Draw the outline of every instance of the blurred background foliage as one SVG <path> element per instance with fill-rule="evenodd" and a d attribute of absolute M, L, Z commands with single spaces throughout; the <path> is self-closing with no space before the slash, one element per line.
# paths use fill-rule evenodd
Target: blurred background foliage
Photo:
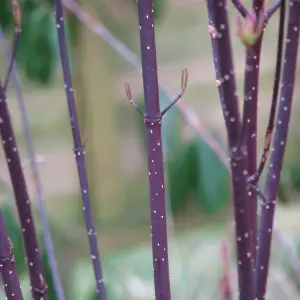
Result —
<path fill-rule="evenodd" d="M 102 40 L 66 10 L 67 32 L 81 129 L 87 128 L 88 135 L 87 152 L 88 175 L 91 187 L 93 212 L 97 223 L 100 250 L 103 254 L 104 272 L 107 283 L 109 299 L 153 299 L 151 243 L 149 232 L 149 206 L 144 122 L 128 103 L 123 91 L 124 81 L 128 81 L 138 102 L 143 105 L 141 76 L 139 70 L 134 69 L 121 58 Z M 22 32 L 17 59 L 18 70 L 21 76 L 24 95 L 37 151 L 39 164 L 58 261 L 68 299 L 96 299 L 78 187 L 77 173 L 72 152 L 72 144 L 61 72 L 59 62 L 53 4 L 53 0 L 20 0 L 22 8 Z M 220 299 L 218 287 L 221 274 L 221 263 L 218 257 L 220 239 L 225 236 L 234 247 L 231 217 L 231 197 L 229 176 L 225 167 L 203 139 L 185 124 L 178 108 L 174 107 L 165 117 L 163 124 L 164 153 L 168 191 L 170 258 L 171 279 L 174 299 Z M 180 70 L 187 67 L 190 80 L 184 100 L 197 114 L 220 144 L 226 149 L 226 136 L 215 84 L 209 37 L 207 33 L 207 16 L 205 2 L 190 0 L 155 0 L 157 47 L 160 80 L 175 94 L 180 88 Z M 284 232 L 293 247 L 298 244 L 300 226 L 297 220 L 299 212 L 300 166 L 298 155 L 300 139 L 296 121 L 299 113 L 299 85 L 296 85 L 295 102 L 291 131 L 279 195 L 282 203 L 277 210 L 276 226 Z M 135 0 L 86 0 L 78 2 L 83 9 L 104 25 L 132 51 L 139 53 L 137 10 Z M 260 105 L 259 118 L 260 126 L 259 143 L 262 150 L 262 139 L 268 115 L 274 68 L 277 25 L 277 16 L 269 23 L 265 38 L 261 68 Z M 13 240 L 16 259 L 24 290 L 29 291 L 21 237 L 4 158 L 0 165 L 0 198 L 9 234 Z M 299 299 L 299 279 L 290 271 L 285 248 L 275 241 L 273 260 L 270 284 L 271 299 Z M 35 211 L 38 229 L 41 235 L 40 223 L 35 205 L 34 182 L 30 174 L 14 87 L 11 82 L 8 94 L 9 104 L 24 164 L 24 169 Z M 10 0 L 0 0 L 0 23 L 10 42 L 13 28 Z M 237 81 L 242 95 L 244 64 L 244 50 L 237 38 L 233 37 Z M 46 253 L 43 254 L 48 279 L 51 299 L 55 299 Z M 167 95 L 160 90 L 161 107 L 168 105 Z M 0 58 L 1 70 L 6 69 L 5 55 Z M 234 33 L 234 11 L 231 6 L 233 29 Z M 30 299 L 29 293 L 24 299 Z"/>

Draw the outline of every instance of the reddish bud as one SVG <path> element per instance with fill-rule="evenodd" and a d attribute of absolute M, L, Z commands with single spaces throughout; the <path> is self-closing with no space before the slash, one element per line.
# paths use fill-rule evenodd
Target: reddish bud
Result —
<path fill-rule="evenodd" d="M 12 5 L 13 15 L 15 26 L 16 26 L 19 31 L 21 27 L 21 14 L 19 2 L 18 0 L 12 0 Z"/>
<path fill-rule="evenodd" d="M 240 18 L 242 17 L 238 16 L 237 17 L 237 35 L 240 39 L 245 45 L 246 46 L 251 46 L 255 44 L 261 35 L 262 32 L 264 27 L 264 15 L 263 11 L 261 11 L 258 16 L 253 12 L 248 13 L 244 20 Z"/>

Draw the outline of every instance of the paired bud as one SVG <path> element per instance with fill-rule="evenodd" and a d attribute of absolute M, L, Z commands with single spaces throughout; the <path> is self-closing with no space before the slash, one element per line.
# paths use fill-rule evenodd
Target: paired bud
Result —
<path fill-rule="evenodd" d="M 246 47 L 254 45 L 257 41 L 261 35 L 262 32 L 264 28 L 264 14 L 263 10 L 259 13 L 258 17 L 254 11 L 250 12 L 246 15 L 245 19 L 242 20 L 240 16 L 237 16 L 237 35 L 244 44 Z"/>

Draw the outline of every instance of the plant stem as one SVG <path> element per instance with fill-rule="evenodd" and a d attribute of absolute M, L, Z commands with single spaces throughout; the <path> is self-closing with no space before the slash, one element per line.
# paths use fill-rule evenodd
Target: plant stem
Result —
<path fill-rule="evenodd" d="M 290 1 L 289 8 L 288 26 L 286 40 L 286 45 L 282 80 L 282 84 L 275 135 L 271 152 L 270 163 L 265 186 L 265 196 L 267 203 L 262 208 L 260 219 L 259 242 L 258 248 L 256 286 L 256 298 L 259 300 L 264 300 L 266 291 L 269 263 L 274 215 L 276 203 L 276 197 L 280 180 L 280 175 L 283 163 L 285 147 L 287 140 L 294 88 L 295 82 L 295 78 L 299 40 L 300 22 L 300 1 Z"/>
<path fill-rule="evenodd" d="M 242 4 L 240 0 L 233 0 L 231 1 L 239 13 L 244 17 L 246 17 L 248 13 L 248 11 L 244 5 Z"/>
<path fill-rule="evenodd" d="M 65 33 L 64 20 L 61 0 L 55 0 L 56 14 L 56 20 L 59 49 L 65 85 L 65 89 L 69 112 L 69 116 L 74 144 L 74 152 L 77 164 L 78 173 L 80 184 L 83 208 L 88 235 L 91 257 L 93 265 L 96 282 L 98 299 L 102 300 L 106 299 L 105 288 L 100 261 L 100 257 L 97 242 L 96 232 L 91 210 L 90 198 L 85 161 L 85 150 L 81 139 L 77 116 L 76 106 L 74 97 L 74 93 L 67 49 L 67 45 Z"/>
<path fill-rule="evenodd" d="M 153 0 L 140 0 L 138 3 L 138 10 L 140 30 L 140 39 L 142 63 L 144 94 L 145 110 L 145 120 L 147 135 L 148 166 L 149 172 L 150 203 L 151 215 L 151 228 L 155 292 L 155 298 L 158 300 L 170 300 L 171 298 L 168 259 L 168 245 L 167 234 L 165 192 L 164 170 L 162 146 L 162 140 L 161 123 L 162 119 L 159 102 L 158 82 L 155 39 L 153 9 Z"/>
<path fill-rule="evenodd" d="M 119 40 L 102 24 L 90 15 L 85 11 L 73 0 L 63 0 L 63 4 L 66 9 L 71 13 L 81 22 L 86 26 L 96 35 L 102 39 L 120 56 L 124 58 L 124 60 L 134 67 L 139 69 L 141 66 L 140 58 L 133 52 L 129 49 Z M 227 169 L 229 169 L 228 159 L 219 143 L 215 140 L 199 119 L 196 113 L 191 109 L 183 102 L 179 102 L 176 106 L 187 124 L 196 131 L 199 135 L 208 145 L 217 156 Z M 170 102 L 172 101 L 172 95 L 168 89 L 160 83 L 158 88 L 167 95 Z"/>
<path fill-rule="evenodd" d="M 217 82 L 224 117 L 227 130 L 231 160 L 232 180 L 236 232 L 237 259 L 238 273 L 239 299 L 246 300 L 254 300 L 253 279 L 251 257 L 251 246 L 249 234 L 250 227 L 249 202 L 247 187 L 247 161 L 246 152 L 243 147 L 239 147 L 241 131 L 241 125 L 238 107 L 238 103 L 235 80 L 231 45 L 227 9 L 225 0 L 218 1 L 208 0 L 207 5 L 209 17 L 209 31 L 211 35 L 211 40 L 215 66 Z"/>
<path fill-rule="evenodd" d="M 246 54 L 244 85 L 244 102 L 243 111 L 242 140 L 241 142 L 244 143 L 247 150 L 247 167 L 248 173 L 251 177 L 256 173 L 257 167 L 257 125 L 258 103 L 259 79 L 260 63 L 263 35 L 263 31 L 255 44 L 247 47 Z M 250 192 L 249 191 L 250 211 L 249 210 L 251 226 L 250 231 L 250 236 L 252 248 L 251 250 L 252 262 L 255 265 L 256 254 L 257 230 L 258 232 L 257 223 L 257 212 L 258 206 L 256 193 Z M 264 8 L 265 0 L 253 0 L 253 9 L 258 19 Z"/>
<path fill-rule="evenodd" d="M 259 166 L 255 175 L 251 178 L 251 182 L 254 186 L 258 183 L 263 171 L 268 158 L 268 156 L 272 139 L 276 114 L 278 99 L 279 87 L 281 75 L 283 50 L 283 46 L 285 18 L 285 0 L 282 0 L 281 3 L 279 27 L 277 46 L 277 54 L 275 74 L 274 80 L 273 91 L 269 119 L 267 129 L 265 134 L 264 147 L 262 155 L 260 161 Z"/>
<path fill-rule="evenodd" d="M 5 91 L 0 83 L 0 132 L 4 151 L 11 180 L 17 207 L 22 230 L 26 255 L 26 260 L 28 265 L 33 299 L 48 299 L 47 290 L 47 286 L 44 278 L 42 262 L 33 219 L 29 197 L 22 168 L 19 153 L 17 146 L 7 105 Z"/>
<path fill-rule="evenodd" d="M 23 300 L 22 292 L 16 268 L 14 256 L 12 243 L 7 234 L 4 221 L 2 216 L 2 212 L 0 209 L 0 271 L 7 300 Z"/>
<path fill-rule="evenodd" d="M 64 300 L 65 298 L 60 277 L 58 268 L 52 239 L 47 218 L 47 211 L 43 192 L 42 185 L 39 174 L 34 147 L 34 145 L 30 131 L 29 121 L 25 105 L 24 103 L 22 90 L 21 85 L 17 72 L 14 61 L 11 65 L 11 70 L 12 76 L 16 90 L 17 94 L 17 100 L 20 112 L 22 125 L 26 139 L 26 145 L 33 177 L 36 187 L 36 196 L 38 201 L 39 209 L 40 216 L 43 229 L 43 234 L 44 242 L 48 257 L 54 284 L 54 287 L 56 292 L 57 300 Z M 9 49 L 3 32 L 0 25 L 0 42 L 8 58 L 10 57 L 9 53 Z"/>

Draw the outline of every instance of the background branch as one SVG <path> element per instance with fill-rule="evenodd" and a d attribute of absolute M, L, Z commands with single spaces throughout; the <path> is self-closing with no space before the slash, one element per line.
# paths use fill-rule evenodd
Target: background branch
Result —
<path fill-rule="evenodd" d="M 58 40 L 61 65 L 64 78 L 65 90 L 69 112 L 70 123 L 71 127 L 74 145 L 74 152 L 76 160 L 80 184 L 83 207 L 83 211 L 85 216 L 86 227 L 88 235 L 91 258 L 93 266 L 97 289 L 97 295 L 99 300 L 105 300 L 106 296 L 104 282 L 102 274 L 102 269 L 100 261 L 100 256 L 98 248 L 96 232 L 92 214 L 86 168 L 85 159 L 85 151 L 82 142 L 77 117 L 77 113 L 74 95 L 74 92 L 67 48 L 66 36 L 65 31 L 63 10 L 61 0 L 55 0 L 56 24 Z"/>

